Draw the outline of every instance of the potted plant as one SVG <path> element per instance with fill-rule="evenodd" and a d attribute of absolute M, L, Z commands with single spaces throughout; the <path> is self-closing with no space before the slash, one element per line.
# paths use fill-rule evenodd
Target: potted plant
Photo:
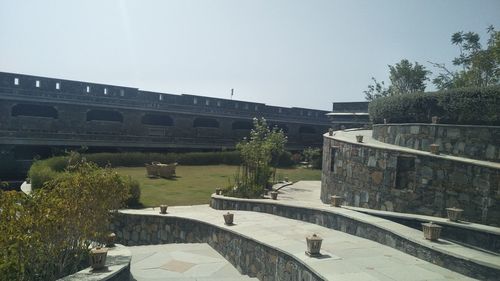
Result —
<path fill-rule="evenodd" d="M 342 196 L 334 195 L 332 196 L 331 197 L 331 206 L 336 207 L 340 207 L 343 201 L 343 197 Z"/>
<path fill-rule="evenodd" d="M 274 191 L 273 192 L 272 190 L 271 195 L 272 200 L 277 200 L 278 192 Z"/>
<path fill-rule="evenodd" d="M 356 139 L 358 143 L 362 143 L 363 141 L 363 135 L 356 135 Z"/>
<path fill-rule="evenodd" d="M 431 120 L 432 118 L 432 124 L 437 124 L 439 120 L 438 116 L 432 116 Z"/>
<path fill-rule="evenodd" d="M 440 145 L 438 144 L 430 144 L 430 151 L 432 154 L 439 155 L 440 153 Z"/>
<path fill-rule="evenodd" d="M 431 240 L 432 241 L 436 241 L 439 239 L 442 227 L 438 225 L 433 223 L 434 222 L 431 222 L 427 223 L 422 223 L 423 231 L 425 239 Z"/>
<path fill-rule="evenodd" d="M 227 226 L 233 225 L 234 214 L 229 212 L 225 213 L 227 214 L 223 214 L 223 217 L 226 225 L 229 225 Z"/>
<path fill-rule="evenodd" d="M 106 247 L 114 247 L 115 245 L 116 238 L 116 234 L 115 233 L 111 233 L 107 235 L 106 240 Z"/>
<path fill-rule="evenodd" d="M 320 252 L 322 241 L 323 239 L 317 235 L 315 234 L 314 234 L 311 236 L 306 237 L 307 247 L 306 255 L 310 256 L 311 257 L 316 257 L 321 256 Z"/>
<path fill-rule="evenodd" d="M 220 188 L 216 188 L 216 195 L 221 195 L 222 189 Z"/>
<path fill-rule="evenodd" d="M 160 205 L 160 214 L 166 214 L 167 212 L 168 205 Z"/>
<path fill-rule="evenodd" d="M 332 136 L 333 134 L 333 130 L 334 132 L 333 128 L 329 128 L 328 132 L 329 136 Z"/>
<path fill-rule="evenodd" d="M 459 221 L 461 217 L 463 211 L 464 210 L 459 208 L 453 207 L 451 208 L 446 208 L 447 214 L 450 221 L 455 222 Z"/>
<path fill-rule="evenodd" d="M 90 250 L 90 256 L 89 254 L 90 261 L 90 265 L 93 270 L 98 270 L 104 268 L 105 266 L 106 259 L 108 250 L 107 248 L 97 247 Z"/>

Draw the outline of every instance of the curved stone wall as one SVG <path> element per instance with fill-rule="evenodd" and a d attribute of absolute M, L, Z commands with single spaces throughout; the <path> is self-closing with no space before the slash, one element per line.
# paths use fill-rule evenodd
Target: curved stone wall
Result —
<path fill-rule="evenodd" d="M 396 249 L 416 257 L 460 273 L 469 276 L 483 280 L 494 280 L 500 273 L 500 267 L 491 262 L 486 263 L 466 255 L 461 255 L 434 247 L 424 239 L 415 239 L 405 230 L 401 231 L 398 224 L 385 221 L 375 220 L 371 217 L 359 216 L 359 213 L 341 208 L 334 208 L 330 210 L 289 205 L 278 201 L 236 198 L 213 195 L 210 204 L 212 208 L 222 210 L 237 210 L 261 212 L 312 223 L 371 240 Z M 499 236 L 492 236 L 490 241 L 494 244 L 487 246 L 498 247 Z M 449 232 L 454 230 L 445 225 L 445 229 Z M 481 236 L 480 232 L 474 235 Z M 352 213 L 356 213 L 355 217 Z"/>
<path fill-rule="evenodd" d="M 357 207 L 444 217 L 446 213 L 445 208 L 457 206 L 464 209 L 464 220 L 500 226 L 500 169 L 498 164 L 494 163 L 447 156 L 433 155 L 429 153 L 388 145 L 384 146 L 346 141 L 354 138 L 355 131 L 347 138 L 341 137 L 350 133 L 338 131 L 335 137 L 324 136 L 322 181 L 321 198 L 323 202 L 328 203 L 331 195 L 340 195 L 344 196 L 348 205 Z"/>
<path fill-rule="evenodd" d="M 170 216 L 127 214 L 118 212 L 110 228 L 117 234 L 117 240 L 126 245 L 139 245 L 181 243 L 207 243 L 222 255 L 242 273 L 262 280 L 289 280 L 312 281 L 327 280 L 309 267 L 287 253 L 227 229 L 222 228 L 200 221 L 184 218 Z"/>
<path fill-rule="evenodd" d="M 500 162 L 500 127 L 496 126 L 482 126 L 460 125 L 438 124 L 427 124 L 418 123 L 414 124 L 381 124 L 373 125 L 373 131 L 372 135 L 374 139 L 387 143 L 429 152 L 429 145 L 435 143 L 440 145 L 442 153 L 452 155 L 469 158 L 496 162 Z"/>

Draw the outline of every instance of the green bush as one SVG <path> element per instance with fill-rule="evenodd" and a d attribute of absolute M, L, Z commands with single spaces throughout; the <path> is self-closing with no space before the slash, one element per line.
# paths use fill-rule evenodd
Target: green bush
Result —
<path fill-rule="evenodd" d="M 21 192 L 9 191 L 0 191 L 0 234 L 0 280 L 55 280 L 82 269 L 88 260 L 88 254 L 91 241 L 104 242 L 109 230 L 109 225 L 113 210 L 120 208 L 127 197 L 129 192 L 123 178 L 109 168 L 99 168 L 94 164 L 86 162 L 73 162 L 70 167 L 54 180 L 47 183 L 47 188 L 36 189 L 28 196 Z"/>
<path fill-rule="evenodd" d="M 140 184 L 137 180 L 133 179 L 129 176 L 125 182 L 128 187 L 130 195 L 129 196 L 125 203 L 129 207 L 137 207 L 141 206 L 140 200 L 141 192 L 140 188 Z"/>
<path fill-rule="evenodd" d="M 418 93 L 385 97 L 376 99 L 370 103 L 369 108 L 370 117 L 375 124 L 384 122 L 384 119 L 391 123 L 430 123 L 432 116 L 438 116 L 440 119 L 440 123 L 449 124 L 488 125 L 500 125 L 500 86 L 492 86 L 481 88 L 462 88 L 450 90 L 427 93 Z"/>
<path fill-rule="evenodd" d="M 51 159 L 50 157 L 49 159 L 36 161 L 33 163 L 28 173 L 28 175 L 31 181 L 32 188 L 35 189 L 41 188 L 45 182 L 48 182 L 57 178 L 61 173 L 54 170 L 49 164 L 52 161 L 46 161 Z"/>

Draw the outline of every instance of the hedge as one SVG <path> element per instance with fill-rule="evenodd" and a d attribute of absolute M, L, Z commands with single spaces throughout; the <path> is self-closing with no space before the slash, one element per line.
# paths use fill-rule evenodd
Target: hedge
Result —
<path fill-rule="evenodd" d="M 440 123 L 449 124 L 478 125 L 500 125 L 500 86 L 491 86 L 482 88 L 462 88 L 444 91 L 424 93 L 417 93 L 385 97 L 376 99 L 369 104 L 369 113 L 373 123 L 383 123 L 385 118 L 390 123 L 430 123 L 432 116 L 439 116 Z"/>

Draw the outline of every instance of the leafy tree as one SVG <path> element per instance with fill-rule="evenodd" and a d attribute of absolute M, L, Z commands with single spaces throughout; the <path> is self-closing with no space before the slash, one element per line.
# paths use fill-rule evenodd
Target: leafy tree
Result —
<path fill-rule="evenodd" d="M 368 85 L 368 89 L 362 92 L 365 94 L 365 99 L 370 101 L 373 100 L 377 98 L 389 96 L 389 92 L 387 88 L 385 87 L 384 82 L 384 81 L 379 82 L 373 77 L 371 78 L 374 84 Z"/>
<path fill-rule="evenodd" d="M 425 89 L 425 81 L 430 79 L 426 76 L 431 73 L 425 69 L 425 67 L 417 62 L 413 65 L 412 63 L 405 59 L 404 59 L 397 63 L 393 66 L 389 65 L 390 74 L 389 78 L 392 84 L 389 87 L 389 92 L 393 95 L 405 94 L 417 92 L 423 92 Z"/>
<path fill-rule="evenodd" d="M 237 144 L 236 148 L 240 151 L 242 159 L 242 166 L 236 178 L 237 183 L 237 188 L 234 195 L 245 197 L 256 197 L 260 195 L 267 186 L 275 170 L 271 165 L 273 159 L 278 159 L 280 155 L 284 152 L 284 147 L 287 139 L 282 130 L 275 127 L 270 130 L 264 118 L 260 119 L 254 118 L 254 127 L 250 133 L 250 137 Z"/>
<path fill-rule="evenodd" d="M 487 32 L 490 37 L 488 40 L 486 49 L 483 49 L 480 42 L 480 36 L 474 32 L 469 32 L 465 33 L 461 31 L 454 33 L 451 37 L 452 44 L 458 46 L 460 52 L 459 56 L 453 59 L 452 64 L 460 68 L 456 72 L 447 68 L 445 64 L 441 63 L 429 62 L 433 66 L 441 70 L 441 71 L 432 81 L 439 90 L 463 87 L 483 87 L 500 84 L 500 32 L 496 31 L 493 26 L 489 26 Z"/>
<path fill-rule="evenodd" d="M 427 76 L 430 74 L 430 71 L 426 70 L 424 66 L 416 62 L 413 64 L 406 59 L 402 59 L 401 61 L 393 66 L 388 64 L 389 70 L 389 74 L 390 84 L 388 88 L 386 88 L 383 81 L 379 82 L 374 78 L 372 77 L 374 84 L 368 86 L 368 89 L 364 91 L 366 99 L 370 101 L 380 97 L 405 94 L 424 91 L 426 86 L 424 81 L 429 80 Z"/>

